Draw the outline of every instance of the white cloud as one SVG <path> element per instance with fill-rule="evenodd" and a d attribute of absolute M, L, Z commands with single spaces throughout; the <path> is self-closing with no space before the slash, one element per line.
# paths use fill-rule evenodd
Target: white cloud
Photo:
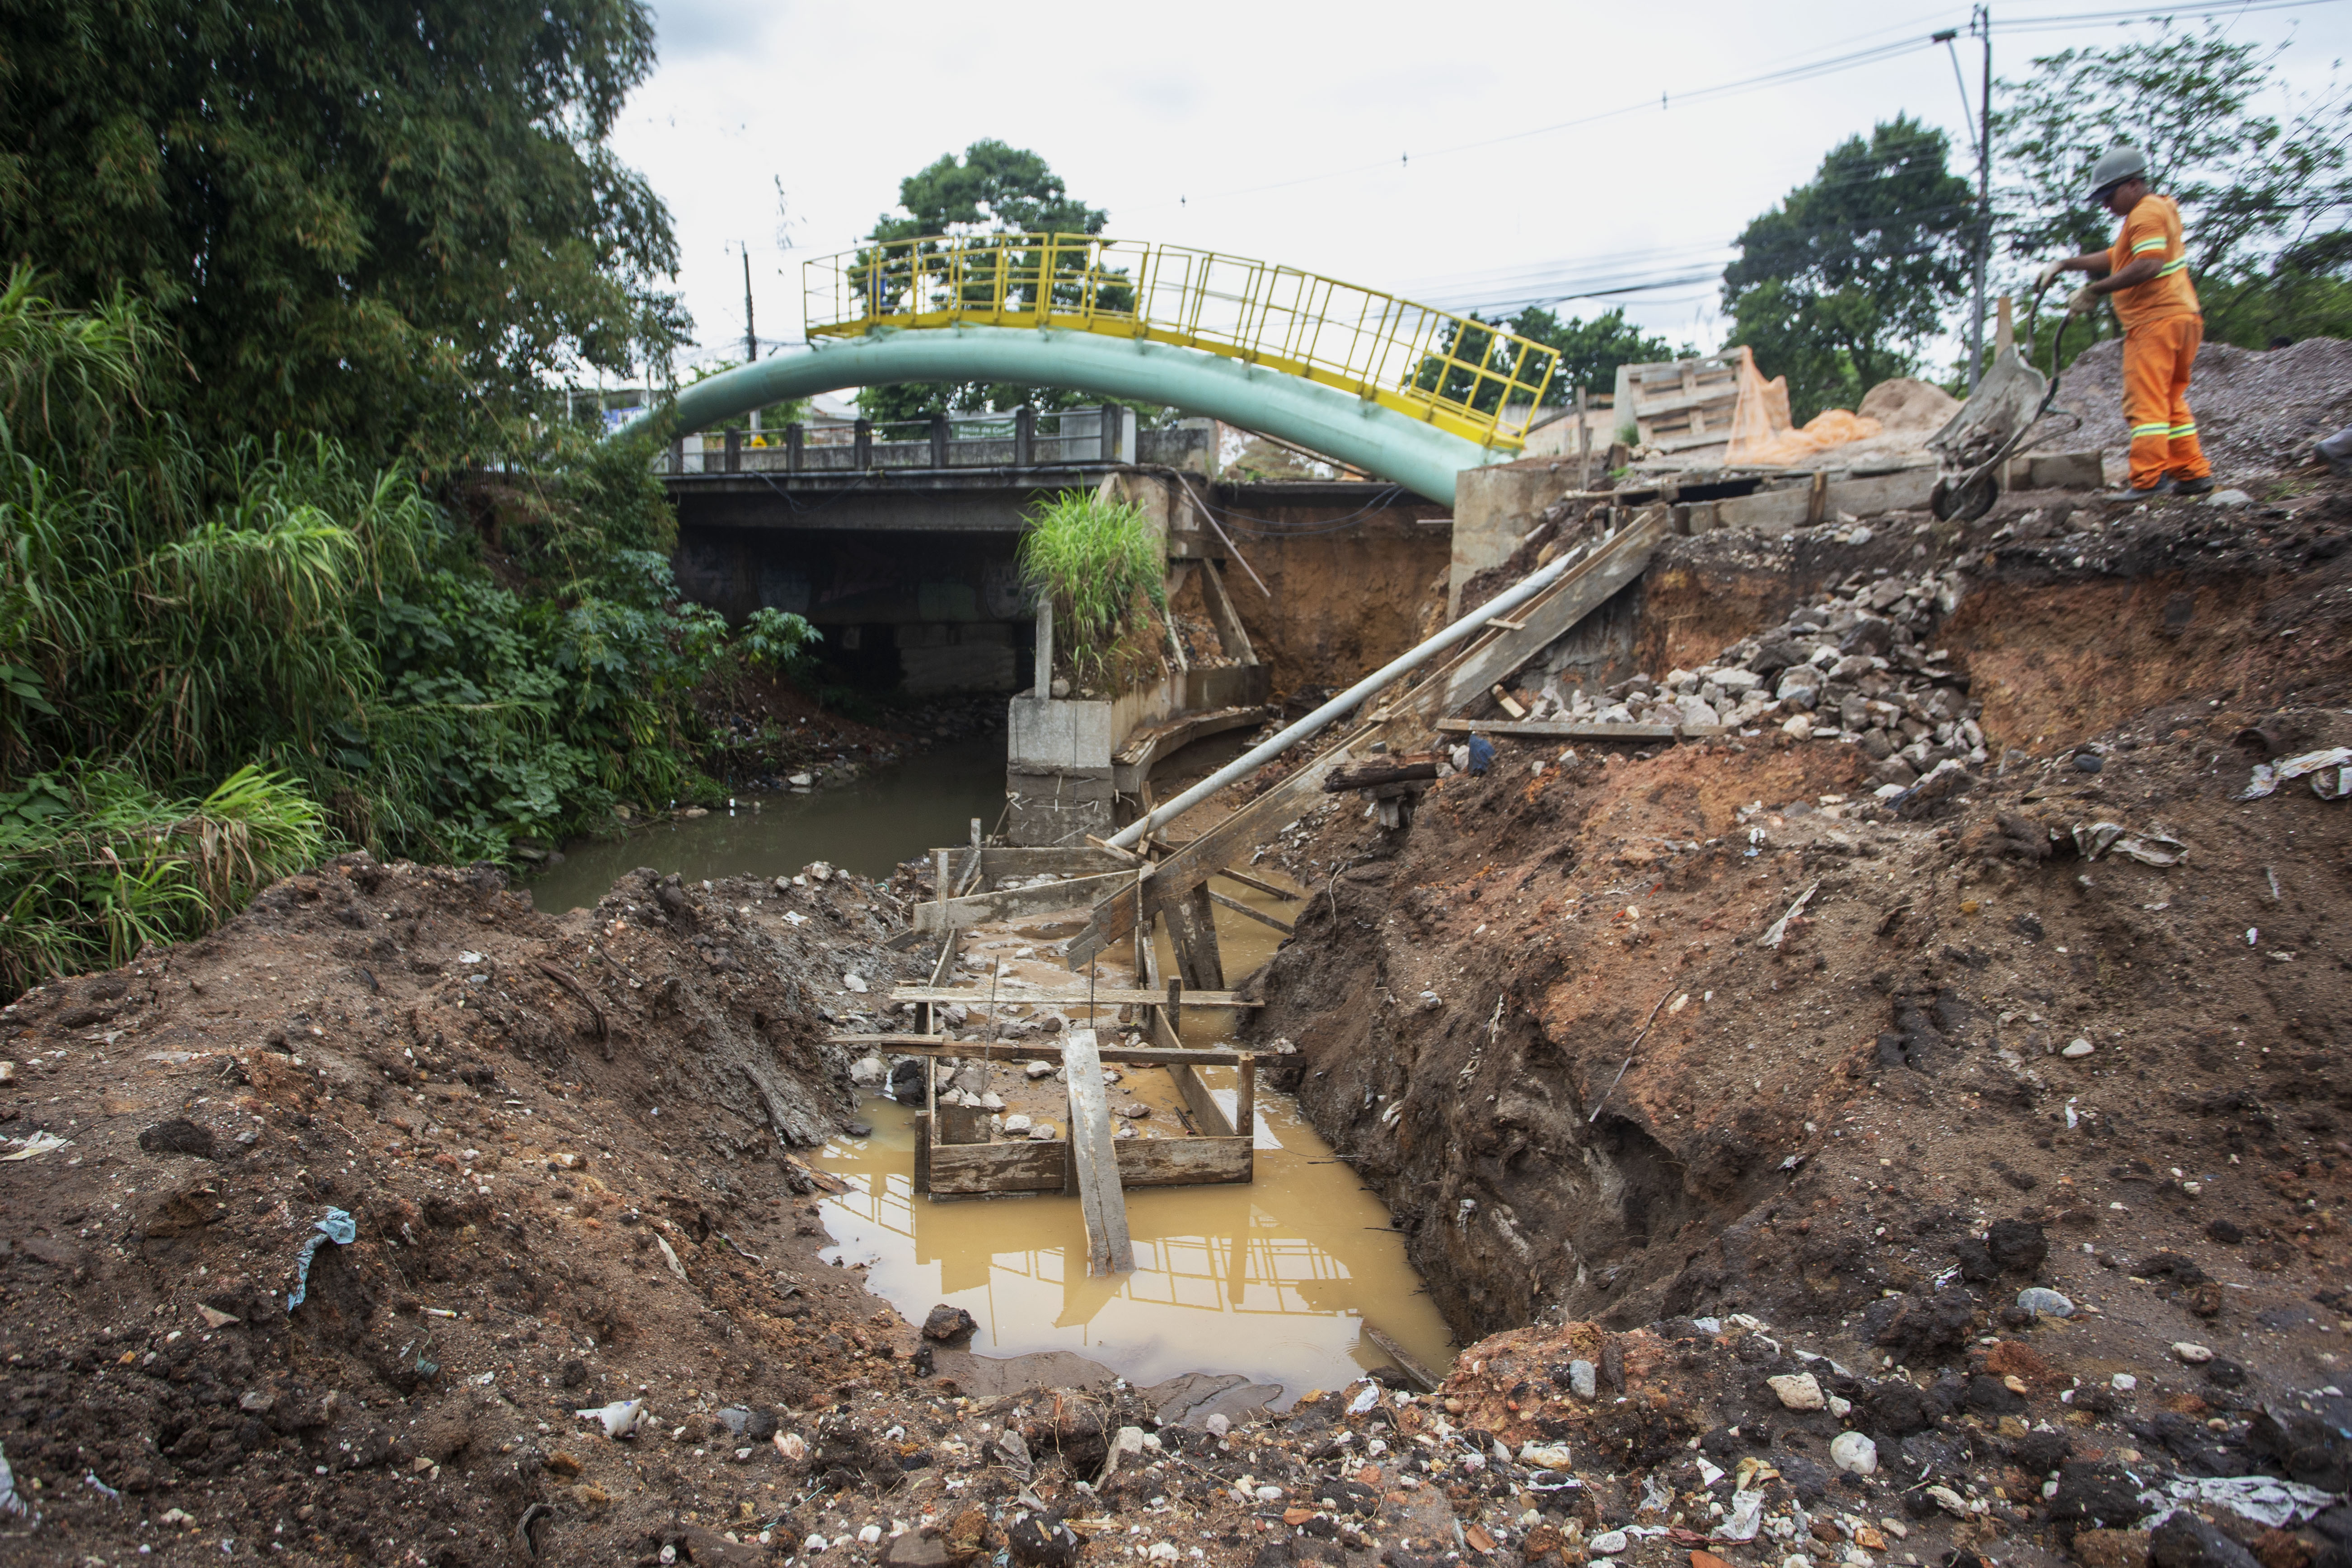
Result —
<path fill-rule="evenodd" d="M 895 199 L 898 180 L 941 153 L 990 135 L 1039 152 L 1121 237 L 1183 243 L 1293 264 L 1376 287 L 1430 286 L 1502 270 L 1679 277 L 1812 171 L 1832 142 L 1904 110 L 1947 127 L 1967 163 L 1958 96 L 1942 50 L 1922 49 L 1854 70 L 1710 101 L 1677 102 L 1675 96 L 1852 47 L 1966 23 L 1966 5 L 1918 5 L 1892 16 L 1877 6 L 1687 0 L 1670 7 L 1505 0 L 1441 9 L 1376 0 L 1349 6 L 1215 0 L 1170 6 L 1095 5 L 1006 10 L 909 0 L 889 5 L 721 5 L 716 0 L 658 0 L 662 66 L 633 101 L 617 142 L 672 206 L 684 255 L 681 280 L 704 342 L 721 353 L 742 334 L 740 245 L 751 246 L 762 340 L 798 337 L 801 258 L 848 247 Z M 2352 8 L 2328 5 L 2239 17 L 2235 37 L 2303 37 L 2289 64 L 2317 78 L 2352 38 Z M 1703 284 L 1561 307 L 1588 314 L 1615 302 L 1653 331 L 1713 343 L 1715 288 Z M 2117 37 L 2105 28 L 1996 37 L 1996 70 L 2020 75 L 2033 54 Z M 1631 106 L 1633 112 L 1470 152 L 1445 149 Z M 775 184 L 780 178 L 798 223 L 792 254 L 776 245 Z M 2009 0 L 2002 19 L 2081 9 L 2078 0 Z"/>

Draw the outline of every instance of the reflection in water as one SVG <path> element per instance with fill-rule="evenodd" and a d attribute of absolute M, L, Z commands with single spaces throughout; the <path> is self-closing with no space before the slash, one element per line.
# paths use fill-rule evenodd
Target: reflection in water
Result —
<path fill-rule="evenodd" d="M 1054 1195 L 935 1202 L 912 1194 L 913 1112 L 884 1099 L 866 1103 L 871 1138 L 836 1138 L 817 1162 L 854 1187 L 824 1205 L 834 1246 L 825 1258 L 869 1265 L 869 1285 L 914 1321 L 940 1301 L 965 1307 L 981 1324 L 971 1349 L 998 1357 L 1049 1350 L 1076 1351 L 1145 1384 L 1190 1371 L 1236 1372 L 1285 1385 L 1289 1399 L 1317 1388 L 1335 1388 L 1387 1360 L 1360 1335 L 1367 1317 L 1429 1365 L 1450 1360 L 1447 1331 L 1404 1257 L 1402 1236 L 1388 1227 L 1386 1213 L 1298 1115 L 1288 1098 L 1259 1092 L 1256 1112 L 1281 1149 L 1259 1148 L 1254 1184 L 1141 1189 L 1126 1194 L 1138 1268 L 1131 1276 L 1089 1279 L 1077 1200 Z"/>
<path fill-rule="evenodd" d="M 530 885 L 536 908 L 551 914 L 595 903 L 623 874 L 644 865 L 694 879 L 787 874 L 820 858 L 865 877 L 887 878 L 898 864 L 934 847 L 965 844 L 972 816 L 992 831 L 1005 807 L 1004 737 L 998 733 L 942 745 L 849 784 L 808 794 L 767 794 L 741 796 L 734 812 L 721 808 L 702 818 L 659 823 L 611 842 L 582 842 L 569 850 L 565 862 L 534 877 Z"/>

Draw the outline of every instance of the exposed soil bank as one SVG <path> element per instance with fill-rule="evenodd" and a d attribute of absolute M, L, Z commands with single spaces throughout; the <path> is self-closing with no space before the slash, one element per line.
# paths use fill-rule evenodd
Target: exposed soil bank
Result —
<path fill-rule="evenodd" d="M 1772 542 L 1724 534 L 1681 542 L 1652 570 L 1629 658 L 1690 663 L 1877 569 L 1958 574 L 1949 609 L 1915 611 L 1981 722 L 1989 755 L 1942 793 L 1882 806 L 1864 747 L 1771 730 L 1644 757 L 1502 742 L 1492 772 L 1442 782 L 1407 830 L 1384 836 L 1338 800 L 1265 849 L 1316 892 L 1263 982 L 1262 1044 L 1288 1037 L 1300 1102 L 1406 1225 L 1414 1260 L 1469 1348 L 1433 1399 L 1366 1384 L 1307 1398 L 1276 1420 L 1240 1377 L 1196 1376 L 1139 1391 L 1068 1355 L 993 1363 L 920 1335 L 817 1253 L 825 1244 L 803 1149 L 855 1114 L 830 1025 L 867 1028 L 918 962 L 882 950 L 902 910 L 874 883 L 624 880 L 597 907 L 551 919 L 491 878 L 349 860 L 280 885 L 215 939 L 37 991 L 8 1012 L 0 1192 L 0 1435 L 26 1513 L 0 1515 L 8 1561 L 516 1563 L 1148 1564 L 1692 1568 L 1827 1568 L 2077 1560 L 2090 1568 L 2345 1568 L 2346 1509 L 2211 1491 L 2152 1538 L 2130 1528 L 2195 1479 L 2264 1474 L 2340 1491 L 2352 1478 L 2343 1201 L 2348 805 L 2292 780 L 2268 799 L 2235 801 L 2258 757 L 2348 742 L 2345 499 L 2325 492 L 2265 512 L 2164 505 L 2124 515 L 2047 497 L 1959 533 L 1902 519 Z M 2187 843 L 2170 868 L 2083 853 L 2101 821 Z M 320 1241 L 303 1304 L 287 1311 L 298 1250 L 331 1207 L 352 1215 L 353 1242 Z M 618 1438 L 574 1413 L 642 1397 L 645 1420 Z M 2017 1307 L 2032 1284 L 2072 1299 L 2063 1321 Z"/>

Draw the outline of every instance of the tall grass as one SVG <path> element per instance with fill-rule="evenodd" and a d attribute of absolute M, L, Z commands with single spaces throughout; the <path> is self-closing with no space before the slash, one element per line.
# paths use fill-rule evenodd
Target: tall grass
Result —
<path fill-rule="evenodd" d="M 0 799 L 0 982 L 11 995 L 48 976 L 126 963 L 146 945 L 170 943 L 200 934 L 241 907 L 264 885 L 317 861 L 331 846 L 323 815 L 293 782 L 248 766 L 237 771 L 202 798 L 169 800 L 130 773 L 110 769 L 37 776 Z"/>
<path fill-rule="evenodd" d="M 1033 504 L 1018 552 L 1024 580 L 1033 592 L 1054 605 L 1055 647 L 1081 679 L 1101 679 L 1118 672 L 1123 641 L 1156 611 L 1165 615 L 1165 564 L 1160 546 L 1139 507 L 1082 490 L 1067 490 Z"/>

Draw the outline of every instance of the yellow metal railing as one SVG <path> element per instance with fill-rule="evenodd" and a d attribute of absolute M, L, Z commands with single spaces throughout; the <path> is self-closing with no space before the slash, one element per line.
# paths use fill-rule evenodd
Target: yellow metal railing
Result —
<path fill-rule="evenodd" d="M 1181 247 L 1116 241 L 1081 235 L 993 234 L 891 241 L 804 263 L 807 331 L 811 337 L 856 337 L 874 328 L 930 328 L 961 324 L 1071 330 L 1171 343 L 1272 368 L 1364 397 L 1483 446 L 1518 449 L 1558 363 L 1556 351 L 1494 326 L 1294 268 Z"/>

